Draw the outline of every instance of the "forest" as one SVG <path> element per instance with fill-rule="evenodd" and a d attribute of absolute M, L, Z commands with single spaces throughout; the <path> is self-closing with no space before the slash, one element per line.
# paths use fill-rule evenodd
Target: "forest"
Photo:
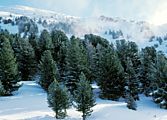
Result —
<path fill-rule="evenodd" d="M 127 41 L 123 39 L 117 40 L 113 43 L 99 36 L 91 34 L 86 34 L 83 39 L 75 36 L 70 37 L 60 30 L 54 30 L 50 32 L 46 30 L 43 30 L 40 35 L 31 33 L 28 37 L 23 37 L 19 34 L 11 34 L 6 30 L 1 30 L 0 33 L 0 96 L 12 96 L 14 91 L 18 90 L 20 86 L 19 81 L 25 81 L 34 80 L 35 76 L 40 75 L 40 80 L 38 82 L 47 93 L 48 104 L 56 114 L 56 118 L 61 119 L 65 118 L 67 114 L 66 110 L 70 107 L 73 106 L 82 113 L 83 120 L 92 114 L 92 107 L 96 105 L 96 103 L 91 84 L 97 84 L 100 89 L 100 93 L 99 97 L 103 99 L 118 101 L 122 97 L 127 104 L 127 108 L 134 110 L 137 110 L 137 106 L 136 101 L 140 100 L 139 94 L 144 94 L 145 96 L 152 97 L 153 101 L 159 105 L 163 109 L 167 109 L 167 58 L 164 53 L 160 51 L 156 51 L 155 47 L 147 47 L 140 49 L 136 43 L 131 41 Z"/>

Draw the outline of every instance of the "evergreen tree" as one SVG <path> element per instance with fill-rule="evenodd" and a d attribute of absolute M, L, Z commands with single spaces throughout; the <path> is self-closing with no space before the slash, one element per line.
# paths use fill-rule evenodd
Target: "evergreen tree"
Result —
<path fill-rule="evenodd" d="M 41 55 L 40 57 L 41 54 L 40 53 L 39 43 L 38 45 L 39 37 L 38 39 L 37 35 L 33 34 L 29 34 L 31 35 L 28 37 L 29 42 L 33 48 L 34 49 L 36 61 L 39 63 Z"/>
<path fill-rule="evenodd" d="M 82 114 L 83 120 L 86 120 L 86 117 L 92 115 L 90 114 L 94 111 L 91 109 L 94 105 L 95 107 L 95 102 L 92 89 L 91 86 L 85 76 L 84 73 L 80 73 L 82 74 L 79 76 L 80 81 L 79 79 L 79 83 L 77 83 L 77 88 L 74 93 L 74 97 L 77 105 L 76 106 L 77 110 L 82 112 Z"/>
<path fill-rule="evenodd" d="M 126 92 L 128 92 L 128 95 L 129 93 L 131 98 L 132 96 L 134 100 L 139 100 L 138 92 L 139 94 L 138 90 L 139 92 L 138 87 L 139 89 L 139 83 L 138 78 L 133 67 L 132 60 L 131 62 L 130 58 L 127 58 L 126 67 L 126 72 L 125 76 L 126 86 L 127 84 L 126 88 Z"/>
<path fill-rule="evenodd" d="M 64 53 L 60 53 L 64 51 L 65 52 L 67 51 L 65 50 L 68 42 L 68 37 L 61 31 L 55 30 L 51 32 L 51 36 L 54 50 L 53 51 L 53 56 L 54 60 L 58 63 L 60 60 L 62 56 L 60 55 Z"/>
<path fill-rule="evenodd" d="M 53 57 L 57 64 L 59 70 L 61 81 L 65 81 L 66 80 L 65 76 L 66 78 L 67 66 L 67 53 L 69 41 L 67 36 L 61 31 L 55 30 L 53 31 L 52 31 L 51 35 L 53 46 L 53 54 L 52 52 Z"/>
<path fill-rule="evenodd" d="M 109 48 L 103 48 L 101 52 L 102 52 L 102 56 L 100 60 L 100 67 L 102 72 L 100 74 L 99 82 L 98 82 L 100 86 L 101 90 L 101 97 L 104 98 L 115 100 L 116 100 L 124 95 L 124 91 L 125 83 L 123 76 L 124 78 L 124 71 L 122 66 L 114 49 L 112 45 L 110 46 L 107 47 Z"/>
<path fill-rule="evenodd" d="M 25 40 L 21 40 L 21 47 L 18 59 L 19 63 L 19 71 L 21 72 L 21 76 L 22 80 L 31 80 L 34 75 L 35 75 L 37 67 L 37 63 L 35 58 L 35 54 L 34 50 L 29 42 L 30 41 Z"/>
<path fill-rule="evenodd" d="M 48 50 L 44 52 L 40 62 L 41 77 L 40 82 L 41 86 L 47 91 L 48 91 L 48 88 L 51 83 L 56 79 L 59 79 L 59 75 L 56 64 L 52 57 L 51 52 Z"/>
<path fill-rule="evenodd" d="M 156 71 L 157 75 L 157 79 L 154 84 L 155 84 L 156 88 L 152 93 L 153 99 L 156 103 L 160 104 L 160 107 L 163 108 L 167 109 L 167 73 L 166 75 L 167 71 L 167 59 L 164 54 L 161 53 L 157 53 L 157 58 L 156 63 L 157 73 Z"/>
<path fill-rule="evenodd" d="M 102 71 L 101 70 L 100 66 L 101 52 L 100 53 L 101 49 L 105 48 L 109 46 L 109 42 L 105 39 L 99 36 L 94 35 L 92 34 L 88 34 L 90 35 L 85 35 L 85 41 L 87 42 L 86 46 L 87 44 L 87 54 L 88 58 L 89 74 L 89 78 L 93 80 L 90 81 L 96 80 L 94 81 L 98 82 L 101 76 Z"/>
<path fill-rule="evenodd" d="M 155 84 L 154 84 L 157 79 L 157 74 L 156 76 L 157 71 L 156 66 L 156 60 L 157 56 L 155 55 L 157 55 L 156 51 L 154 47 L 147 47 L 143 49 L 142 49 L 141 53 L 141 57 L 142 61 L 141 59 L 142 65 L 141 63 L 141 68 L 140 75 L 141 73 L 140 81 L 142 85 L 143 91 L 145 94 L 146 95 L 148 96 L 155 88 L 153 87 L 156 87 Z"/>
<path fill-rule="evenodd" d="M 85 72 L 88 66 L 87 65 L 87 57 L 82 50 L 81 44 L 80 43 L 80 39 L 76 38 L 73 36 L 72 35 L 69 46 L 68 47 L 68 59 L 67 57 L 68 65 L 67 80 L 66 84 L 71 93 L 73 93 L 73 92 L 76 88 L 76 84 L 79 80 L 79 76 L 82 71 L 86 73 L 87 72 Z"/>
<path fill-rule="evenodd" d="M 39 54 L 41 54 L 38 56 L 42 57 L 41 56 L 45 50 L 52 50 L 53 49 L 52 44 L 52 40 L 50 35 L 48 31 L 47 30 L 43 30 L 41 33 L 38 43 L 39 45 L 39 52 L 40 50 Z"/>
<path fill-rule="evenodd" d="M 140 59 L 138 47 L 135 42 L 131 42 L 123 40 L 117 40 L 116 43 L 117 50 L 118 56 L 125 71 L 125 73 L 127 68 L 126 61 L 127 63 L 127 58 L 130 58 L 133 65 L 133 67 L 135 71 L 135 73 L 137 76 L 138 77 L 140 76 L 139 72 L 141 64 L 141 60 Z"/>
<path fill-rule="evenodd" d="M 4 87 L 6 94 L 9 95 L 13 92 L 12 91 L 16 90 L 17 87 L 18 89 L 17 81 L 18 83 L 18 66 L 16 62 L 16 58 L 14 56 L 14 52 L 12 48 L 8 39 L 2 35 L 0 37 L 0 80 L 2 83 L 2 84 Z"/>
<path fill-rule="evenodd" d="M 70 106 L 70 99 L 69 94 L 65 86 L 61 85 L 55 80 L 50 84 L 48 91 L 48 96 L 47 100 L 48 98 L 49 107 L 51 107 L 56 114 L 56 118 L 58 119 L 62 119 L 66 117 L 67 115 L 66 108 L 67 110 Z"/>

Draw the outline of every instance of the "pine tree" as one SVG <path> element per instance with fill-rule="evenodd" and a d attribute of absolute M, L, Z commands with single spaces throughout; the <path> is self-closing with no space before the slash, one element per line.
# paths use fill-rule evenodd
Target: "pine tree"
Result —
<path fill-rule="evenodd" d="M 131 62 L 132 62 L 135 73 L 137 76 L 139 80 L 140 75 L 139 72 L 141 65 L 141 61 L 140 59 L 138 47 L 136 43 L 135 42 L 131 42 L 123 40 L 117 40 L 116 43 L 117 50 L 118 56 L 125 71 L 125 73 L 127 68 L 126 61 L 127 63 L 127 58 L 130 58 Z"/>
<path fill-rule="evenodd" d="M 67 52 L 66 49 L 68 41 L 68 37 L 65 35 L 66 34 L 61 31 L 55 30 L 51 32 L 51 36 L 53 45 L 53 50 L 54 48 L 53 53 L 53 57 L 56 62 L 59 63 L 59 62 L 61 58 L 63 53 L 61 52 Z"/>
<path fill-rule="evenodd" d="M 59 79 L 59 75 L 56 64 L 52 57 L 51 52 L 48 50 L 44 52 L 40 62 L 41 77 L 40 82 L 41 86 L 47 91 L 48 91 L 48 88 L 51 83 L 56 79 Z"/>
<path fill-rule="evenodd" d="M 48 50 L 52 50 L 53 49 L 51 36 L 50 35 L 48 31 L 47 30 L 43 30 L 41 33 L 38 43 L 39 45 L 39 57 L 41 57 L 41 55 L 42 55 L 44 51 Z"/>
<path fill-rule="evenodd" d="M 102 72 L 100 74 L 99 78 L 99 82 L 98 82 L 101 89 L 101 95 L 100 97 L 109 99 L 116 100 L 124 95 L 124 91 L 125 83 L 123 76 L 124 78 L 124 71 L 122 66 L 114 49 L 112 45 L 110 46 L 107 47 L 109 48 L 103 48 L 101 52 L 102 55 L 100 61 L 100 67 Z"/>
<path fill-rule="evenodd" d="M 81 42 L 79 38 L 74 38 L 76 37 L 72 36 L 70 42 L 69 46 L 68 47 L 68 59 L 67 57 L 68 65 L 67 82 L 66 81 L 67 86 L 71 93 L 73 93 L 73 92 L 76 88 L 76 84 L 79 80 L 79 76 L 81 72 L 85 72 L 85 74 L 87 73 L 86 70 L 88 69 L 87 62 L 87 57 L 82 50 L 81 44 L 82 45 L 80 42 Z"/>
<path fill-rule="evenodd" d="M 36 61 L 39 63 L 40 59 L 41 55 L 40 57 L 41 53 L 40 55 L 40 50 L 38 42 L 39 40 L 38 36 L 34 34 L 30 34 L 30 36 L 28 38 L 29 42 L 33 48 L 34 49 Z"/>
<path fill-rule="evenodd" d="M 18 87 L 17 83 L 18 81 L 18 66 L 16 62 L 16 58 L 14 56 L 14 52 L 12 48 L 8 39 L 2 35 L 0 37 L 0 81 L 2 82 L 2 86 L 3 85 L 7 95 L 11 95 L 12 91 L 16 90 Z"/>
<path fill-rule="evenodd" d="M 157 70 L 156 74 L 157 72 L 157 79 L 154 84 L 155 84 L 156 87 L 152 93 L 153 99 L 156 103 L 160 105 L 161 108 L 167 109 L 167 73 L 166 75 L 167 71 L 167 59 L 164 54 L 159 52 L 158 54 L 157 52 L 156 66 Z"/>
<path fill-rule="evenodd" d="M 31 80 L 35 74 L 36 72 L 37 66 L 36 57 L 35 59 L 35 54 L 34 50 L 29 42 L 30 41 L 25 40 L 21 40 L 21 47 L 18 59 L 19 63 L 19 71 L 21 72 L 21 76 L 22 80 Z"/>
<path fill-rule="evenodd" d="M 90 114 L 94 111 L 91 109 L 94 105 L 95 107 L 95 102 L 92 89 L 91 86 L 83 73 L 81 73 L 81 75 L 79 77 L 80 81 L 79 79 L 79 83 L 77 83 L 77 88 L 74 93 L 74 97 L 77 105 L 76 106 L 77 110 L 82 112 L 82 114 L 83 120 L 86 120 L 86 117 L 92 115 Z"/>
<path fill-rule="evenodd" d="M 133 97 L 134 100 L 139 100 L 138 92 L 139 93 L 138 91 L 140 90 L 138 90 L 139 88 L 139 82 L 136 72 L 135 74 L 135 70 L 134 70 L 132 62 L 130 58 L 127 58 L 126 67 L 126 72 L 125 76 L 126 86 L 127 84 L 126 88 L 126 92 L 128 92 L 129 93 L 131 97 Z"/>
<path fill-rule="evenodd" d="M 142 85 L 143 91 L 147 97 L 151 92 L 153 92 L 154 88 L 155 86 L 156 88 L 155 84 L 154 84 L 157 79 L 157 74 L 156 76 L 157 71 L 156 66 L 156 61 L 157 55 L 156 51 L 154 47 L 147 47 L 143 49 L 142 48 L 141 56 L 141 60 L 142 58 L 141 63 L 142 61 L 140 73 L 141 76 L 140 81 Z"/>
<path fill-rule="evenodd" d="M 51 107 L 56 114 L 56 118 L 58 119 L 62 119 L 66 117 L 67 115 L 66 108 L 67 110 L 70 106 L 70 97 L 66 87 L 62 85 L 60 85 L 55 79 L 50 85 L 48 91 L 48 99 L 47 97 L 48 101 L 49 107 Z"/>
<path fill-rule="evenodd" d="M 52 53 L 53 57 L 57 64 L 59 70 L 60 76 L 61 81 L 65 81 L 66 80 L 67 64 L 67 54 L 69 41 L 67 36 L 61 31 L 56 30 L 52 31 L 51 35 L 53 46 L 53 51 Z"/>

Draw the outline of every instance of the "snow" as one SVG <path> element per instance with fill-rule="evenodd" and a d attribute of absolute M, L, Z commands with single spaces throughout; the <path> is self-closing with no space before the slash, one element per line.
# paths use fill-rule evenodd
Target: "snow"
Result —
<path fill-rule="evenodd" d="M 89 34 L 91 33 L 97 35 L 99 35 L 107 39 L 112 42 L 114 42 L 118 39 L 113 39 L 112 35 L 106 34 L 108 35 L 103 34 L 107 31 L 117 31 L 121 30 L 123 34 L 119 39 L 125 39 L 129 41 L 133 41 L 137 43 L 139 46 L 139 48 L 143 48 L 147 46 L 153 46 L 158 43 L 157 42 L 158 41 L 149 42 L 150 37 L 154 36 L 158 36 L 163 38 L 165 34 L 166 36 L 167 30 L 167 24 L 156 26 L 143 21 L 129 21 L 119 18 L 114 18 L 103 16 L 97 17 L 88 17 L 84 18 L 66 15 L 65 14 L 57 13 L 54 11 L 45 10 L 41 9 L 34 8 L 27 6 L 15 5 L 17 6 L 8 6 L 6 7 L 0 6 L 0 16 L 6 19 L 11 17 L 10 16 L 11 14 L 13 19 L 18 16 L 26 16 L 32 19 L 36 22 L 37 25 L 39 30 L 39 34 L 44 29 L 50 30 L 53 29 L 55 24 L 57 25 L 63 23 L 68 25 L 66 26 L 71 26 L 70 29 L 71 31 L 66 34 L 74 35 L 78 37 L 83 38 L 85 34 Z M 7 29 L 12 33 L 17 33 L 18 31 L 16 26 L 12 26 L 11 24 L 7 25 L 0 24 L 1 28 L 6 29 Z M 167 53 L 167 42 L 163 42 L 162 45 L 158 44 L 158 48 L 155 49 L 165 52 L 163 53 Z M 41 26 L 43 25 L 37 23 L 39 19 L 42 21 L 46 21 L 48 25 L 49 26 Z"/>
<path fill-rule="evenodd" d="M 0 97 L 0 120 L 55 120 L 54 116 L 55 116 L 54 112 L 48 107 L 47 100 L 47 96 L 45 91 L 34 81 L 27 81 L 25 82 L 20 82 L 24 84 L 23 85 L 18 91 L 19 92 L 15 92 L 14 96 L 4 97 Z M 98 85 L 94 84 L 93 83 L 94 92 L 96 95 L 96 105 L 97 106 L 93 107 L 94 112 L 92 114 L 88 119 L 89 120 L 142 120 L 167 120 L 167 114 L 166 110 L 162 109 L 161 109 L 149 98 L 142 95 L 140 96 L 141 100 L 137 102 L 137 107 L 138 105 L 137 111 L 135 111 L 131 110 L 126 107 L 126 103 L 118 101 L 118 102 L 100 99 L 97 95 L 99 91 Z M 77 112 L 75 108 L 71 108 L 67 111 L 68 115 L 68 117 L 64 120 L 81 120 L 81 113 Z"/>
<path fill-rule="evenodd" d="M 18 33 L 18 26 L 14 25 L 16 26 L 12 26 L 11 24 L 6 24 L 0 23 L 0 29 L 4 29 L 5 31 L 5 29 L 10 31 L 10 33 L 14 33 L 12 34 Z"/>

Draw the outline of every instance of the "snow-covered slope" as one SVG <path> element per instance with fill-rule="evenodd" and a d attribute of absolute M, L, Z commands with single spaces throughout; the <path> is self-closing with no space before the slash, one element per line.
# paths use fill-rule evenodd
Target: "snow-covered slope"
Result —
<path fill-rule="evenodd" d="M 0 7 L 0 16 L 2 16 L 4 20 L 5 19 L 10 19 L 14 20 L 19 16 L 26 16 L 36 23 L 40 32 L 44 29 L 50 30 L 57 29 L 63 30 L 65 33 L 69 34 L 73 34 L 79 37 L 83 37 L 86 34 L 90 34 L 90 33 L 102 36 L 106 38 L 111 41 L 114 41 L 118 39 L 125 39 L 130 41 L 134 41 L 138 43 L 140 47 L 150 46 L 156 46 L 157 50 L 162 50 L 167 53 L 167 44 L 164 39 L 166 37 L 167 31 L 167 25 L 155 26 L 146 22 L 142 21 L 128 21 L 123 19 L 117 18 L 112 18 L 103 16 L 97 17 L 81 18 L 62 14 L 51 11 L 38 9 L 25 6 L 14 6 L 12 7 Z M 14 33 L 16 33 L 20 30 L 17 30 L 17 26 L 11 26 L 6 24 L 4 25 L 2 21 L 0 25 L 2 29 L 7 29 Z M 163 43 L 162 44 L 157 43 L 157 37 L 161 37 L 163 41 Z M 150 42 L 149 43 L 151 37 L 156 37 Z"/>
<path fill-rule="evenodd" d="M 6 97 L 0 97 L 0 120 L 55 120 L 54 116 L 55 116 L 54 112 L 48 107 L 47 100 L 47 96 L 46 94 L 38 84 L 34 81 L 27 81 L 25 82 L 20 82 L 24 84 L 23 85 L 15 94 L 14 96 Z M 137 111 L 135 111 L 131 110 L 126 107 L 126 103 L 119 101 L 121 102 L 116 102 L 107 100 L 103 100 L 97 97 L 96 100 L 96 105 L 93 109 L 94 112 L 91 114 L 93 115 L 88 118 L 88 120 L 167 120 L 167 116 L 166 111 L 167 110 L 161 109 L 150 99 L 152 98 L 147 98 L 142 95 L 140 96 L 141 100 L 137 102 L 137 107 L 138 105 Z M 81 120 L 81 114 L 74 109 L 75 108 L 69 108 L 71 109 L 67 110 L 68 116 L 65 120 Z M 94 88 L 94 92 L 98 97 L 98 91 L 99 91 L 98 87 L 94 85 L 93 88 Z"/>

